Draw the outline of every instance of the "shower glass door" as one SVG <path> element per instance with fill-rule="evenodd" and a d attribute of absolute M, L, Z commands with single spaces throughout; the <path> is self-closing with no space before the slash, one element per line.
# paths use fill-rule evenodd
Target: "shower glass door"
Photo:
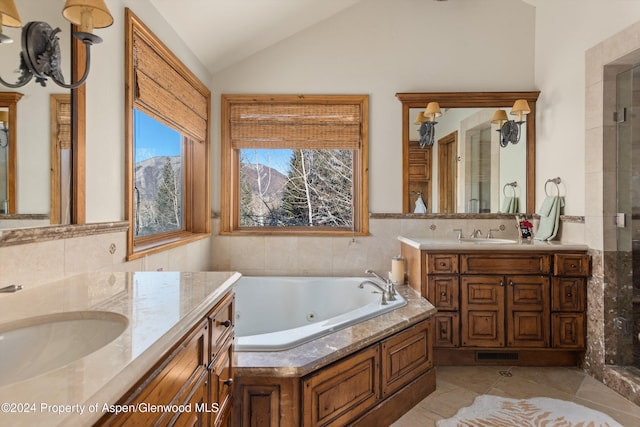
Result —
<path fill-rule="evenodd" d="M 617 364 L 631 367 L 640 368 L 640 345 L 639 341 L 640 325 L 640 65 L 617 75 L 617 110 L 615 119 L 617 123 L 617 212 L 624 215 L 624 221 L 618 215 L 617 242 L 618 259 L 617 284 L 617 316 L 614 321 L 617 332 Z"/>

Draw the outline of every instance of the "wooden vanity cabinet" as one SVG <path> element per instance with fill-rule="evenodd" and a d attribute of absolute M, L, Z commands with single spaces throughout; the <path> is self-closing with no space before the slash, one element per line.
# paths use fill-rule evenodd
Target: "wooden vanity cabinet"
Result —
<path fill-rule="evenodd" d="M 213 309 L 210 314 L 197 323 L 168 353 L 159 360 L 117 404 L 138 409 L 118 414 L 105 414 L 96 425 L 103 426 L 213 426 L 230 426 L 231 402 L 233 379 L 233 320 L 234 294 L 230 291 Z M 189 408 L 183 411 L 161 411 L 150 405 L 173 405 Z M 224 323 L 229 318 L 230 323 Z"/>
<path fill-rule="evenodd" d="M 518 251 L 439 251 L 420 250 L 402 243 L 402 255 L 407 259 L 410 285 L 421 292 L 439 311 L 434 317 L 433 338 L 435 364 L 504 363 L 507 359 L 511 364 L 570 365 L 577 363 L 577 354 L 585 348 L 586 279 L 590 272 L 589 256 L 584 252 Z"/>

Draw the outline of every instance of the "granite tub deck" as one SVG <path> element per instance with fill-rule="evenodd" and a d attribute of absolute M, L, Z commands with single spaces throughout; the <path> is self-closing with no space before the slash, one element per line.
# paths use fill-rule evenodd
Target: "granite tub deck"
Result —
<path fill-rule="evenodd" d="M 395 288 L 408 302 L 405 306 L 298 346 L 289 350 L 265 352 L 234 352 L 234 367 L 236 376 L 277 377 L 302 377 L 378 341 L 432 316 L 436 313 L 435 307 L 406 284 Z"/>
<path fill-rule="evenodd" d="M 240 273 L 228 272 L 185 273 L 171 272 L 146 272 L 142 273 L 94 273 L 82 274 L 32 289 L 24 282 L 24 289 L 14 294 L 0 294 L 0 325 L 36 316 L 79 311 L 106 311 L 124 315 L 128 320 L 128 325 L 122 334 L 107 345 L 88 355 L 64 366 L 26 380 L 0 387 L 0 403 L 10 404 L 0 412 L 0 425 L 23 426 L 89 426 L 101 417 L 105 406 L 114 404 L 226 294 L 240 277 Z"/>

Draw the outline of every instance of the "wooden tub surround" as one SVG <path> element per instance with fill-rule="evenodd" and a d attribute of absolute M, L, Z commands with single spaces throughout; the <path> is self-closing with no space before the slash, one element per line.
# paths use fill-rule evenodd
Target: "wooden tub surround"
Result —
<path fill-rule="evenodd" d="M 586 246 L 545 242 L 493 245 L 458 242 L 431 242 L 402 239 L 401 252 L 407 260 L 409 285 L 418 291 L 436 306 L 438 312 L 434 317 L 434 364 L 442 365 L 501 364 L 535 366 L 578 366 L 585 351 L 586 319 L 586 280 L 590 273 L 590 262 Z"/>
<path fill-rule="evenodd" d="M 233 419 L 235 426 L 358 426 L 389 425 L 436 389 L 432 355 L 432 317 L 437 310 L 409 286 L 399 286 L 398 291 L 409 302 L 406 306 L 285 351 L 263 352 L 235 352 L 234 359 Z"/>

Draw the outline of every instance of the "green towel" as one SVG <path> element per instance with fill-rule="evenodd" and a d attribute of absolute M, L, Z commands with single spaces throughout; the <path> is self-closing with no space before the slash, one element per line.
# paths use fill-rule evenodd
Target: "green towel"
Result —
<path fill-rule="evenodd" d="M 559 220 L 561 208 L 565 206 L 564 197 L 552 196 L 547 196 L 538 212 L 540 216 L 540 220 L 536 234 L 534 239 L 539 240 L 552 240 L 557 234 L 559 230 Z"/>
<path fill-rule="evenodd" d="M 503 201 L 502 212 L 503 213 L 517 213 L 518 211 L 518 197 L 506 196 Z"/>

